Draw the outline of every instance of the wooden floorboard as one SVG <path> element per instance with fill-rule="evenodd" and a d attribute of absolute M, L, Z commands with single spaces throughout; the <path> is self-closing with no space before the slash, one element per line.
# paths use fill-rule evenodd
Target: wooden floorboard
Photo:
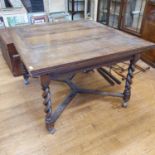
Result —
<path fill-rule="evenodd" d="M 0 155 L 81 155 L 155 155 L 155 94 L 154 96 L 155 89 L 155 70 L 151 69 L 145 73 L 141 73 L 136 75 L 133 83 L 132 96 L 129 107 L 125 109 L 121 107 L 121 99 L 106 97 L 86 95 L 78 95 L 72 102 L 55 124 L 56 133 L 53 135 L 48 134 L 44 126 L 44 115 L 41 95 L 41 91 L 38 79 L 30 79 L 31 84 L 27 86 L 24 85 L 22 77 L 14 78 L 11 74 L 0 53 Z M 78 75 L 75 80 L 80 85 L 84 87 L 99 88 L 109 91 L 118 91 L 123 90 L 123 83 L 121 86 L 109 87 L 106 81 L 96 73 L 93 72 L 88 75 L 83 73 Z M 52 82 L 51 87 L 54 100 L 54 108 L 60 102 L 61 102 L 69 90 L 63 83 Z"/>

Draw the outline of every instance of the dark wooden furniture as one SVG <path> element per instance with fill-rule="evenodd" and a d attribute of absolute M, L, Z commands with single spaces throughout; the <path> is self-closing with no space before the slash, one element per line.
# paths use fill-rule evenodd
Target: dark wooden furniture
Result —
<path fill-rule="evenodd" d="M 13 40 L 10 34 L 10 29 L 1 29 L 0 32 L 0 43 L 2 51 L 3 56 L 6 62 L 10 69 L 10 70 L 14 76 L 17 76 L 22 75 L 22 74 L 20 66 L 20 58 L 15 47 L 13 43 Z"/>
<path fill-rule="evenodd" d="M 143 38 L 150 41 L 155 42 L 155 1 L 150 1 L 152 0 L 148 1 L 145 11 L 145 15 L 143 20 L 143 24 L 142 37 Z M 155 67 L 155 50 L 153 49 L 151 49 L 149 50 L 142 55 L 142 59 L 147 63 L 153 67 Z"/>
<path fill-rule="evenodd" d="M 99 22 L 114 28 L 120 28 L 121 24 L 122 14 L 122 9 L 124 5 L 124 1 L 122 0 L 98 0 L 98 4 L 97 21 Z"/>
<path fill-rule="evenodd" d="M 14 36 L 14 41 L 15 45 L 18 50 L 22 60 L 24 62 L 23 69 L 24 78 L 27 82 L 29 76 L 34 77 L 40 78 L 43 94 L 45 109 L 46 116 L 45 118 L 46 126 L 49 132 L 54 133 L 54 124 L 60 115 L 73 98 L 78 94 L 96 94 L 106 96 L 121 97 L 124 101 L 122 105 L 123 107 L 127 107 L 131 94 L 131 85 L 136 61 L 139 59 L 140 53 L 148 49 L 155 48 L 155 44 L 130 35 L 108 27 L 92 21 L 74 21 L 72 22 L 60 23 L 41 25 L 37 25 L 24 27 L 20 27 L 16 29 L 12 29 L 12 36 Z M 91 69 L 96 69 L 105 66 L 111 65 L 126 60 L 130 60 L 130 63 L 126 80 L 125 89 L 123 93 L 104 92 L 97 90 L 93 90 L 81 88 L 75 84 L 72 80 L 77 73 L 83 71 Z M 71 91 L 64 101 L 57 108 L 55 112 L 52 111 L 52 103 L 50 89 L 49 85 L 51 80 L 55 80 L 66 83 L 70 87 Z"/>
<path fill-rule="evenodd" d="M 98 12 L 97 21 L 104 24 L 115 28 L 120 29 L 123 31 L 139 36 L 141 35 L 142 23 L 142 18 L 144 14 L 144 9 L 147 2 L 147 0 L 141 0 L 143 1 L 137 0 L 99 0 L 98 5 Z"/>

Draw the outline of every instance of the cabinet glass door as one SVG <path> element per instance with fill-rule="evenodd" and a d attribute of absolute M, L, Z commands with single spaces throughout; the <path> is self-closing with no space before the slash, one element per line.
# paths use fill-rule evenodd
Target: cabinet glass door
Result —
<path fill-rule="evenodd" d="M 109 10 L 108 7 L 108 2 L 109 4 L 108 0 L 99 0 L 98 5 L 98 22 L 100 22 L 100 23 L 108 25 L 108 19 L 109 18 L 108 15 L 109 17 L 108 13 L 109 15 L 108 10 Z"/>
<path fill-rule="evenodd" d="M 98 22 L 108 25 L 115 28 L 118 28 L 120 24 L 120 22 L 121 8 L 122 2 L 121 4 L 122 0 L 99 0 L 98 7 Z"/>
<path fill-rule="evenodd" d="M 122 25 L 122 29 L 132 32 L 134 32 L 138 34 L 140 33 L 142 21 L 144 13 L 144 11 L 146 3 L 147 0 L 127 0 L 126 3 L 124 13 L 123 21 Z"/>
<path fill-rule="evenodd" d="M 121 11 L 120 13 L 121 5 L 122 0 L 111 0 L 110 4 L 109 17 L 109 26 L 116 28 L 120 27 L 119 26 L 119 25 L 120 19 L 119 21 L 120 17 L 120 15 Z"/>

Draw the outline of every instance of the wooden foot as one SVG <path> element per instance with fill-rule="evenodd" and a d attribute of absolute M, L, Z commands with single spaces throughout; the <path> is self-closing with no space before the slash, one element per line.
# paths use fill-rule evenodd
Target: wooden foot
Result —
<path fill-rule="evenodd" d="M 124 101 L 122 105 L 123 108 L 127 108 L 128 106 L 128 102 L 126 102 Z"/>
<path fill-rule="evenodd" d="M 135 55 L 135 57 L 134 55 L 130 61 L 130 64 L 128 70 L 128 72 L 126 80 L 125 89 L 123 94 L 124 96 L 123 97 L 123 101 L 124 101 L 122 105 L 122 106 L 126 108 L 127 106 L 128 108 L 128 101 L 130 100 L 131 94 L 131 87 L 133 76 L 133 74 L 135 70 L 135 65 L 139 58 L 139 55 Z"/>
<path fill-rule="evenodd" d="M 46 127 L 49 132 L 53 134 L 55 131 L 54 127 L 54 123 L 52 121 L 52 108 L 51 95 L 49 86 L 50 80 L 48 76 L 42 76 L 40 79 L 43 92 L 43 95 L 42 96 L 44 100 L 43 103 L 45 107 L 44 112 L 45 110 L 46 115 L 45 117 L 45 121 Z"/>
<path fill-rule="evenodd" d="M 24 84 L 27 85 L 30 83 L 29 80 L 29 76 L 27 75 L 23 75 L 24 77 Z"/>
<path fill-rule="evenodd" d="M 22 62 L 21 65 L 21 69 L 23 76 L 24 80 L 24 84 L 27 85 L 30 83 L 29 80 L 29 74 L 24 64 Z"/>
<path fill-rule="evenodd" d="M 54 124 L 50 123 L 51 124 L 46 123 L 46 127 L 49 133 L 54 134 L 56 131 L 55 127 L 54 129 Z"/>

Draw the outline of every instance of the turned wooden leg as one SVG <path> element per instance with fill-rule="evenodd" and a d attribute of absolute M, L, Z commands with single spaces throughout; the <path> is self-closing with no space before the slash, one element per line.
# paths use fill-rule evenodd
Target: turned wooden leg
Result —
<path fill-rule="evenodd" d="M 52 121 L 52 106 L 51 95 L 49 86 L 50 80 L 48 76 L 47 75 L 45 76 L 40 77 L 41 85 L 42 86 L 43 94 L 42 96 L 44 99 L 43 103 L 45 107 L 45 110 L 44 110 L 46 114 L 45 118 L 45 122 L 47 130 L 51 133 L 53 134 L 55 131 L 54 127 L 54 123 Z"/>
<path fill-rule="evenodd" d="M 128 101 L 130 100 L 131 94 L 131 87 L 133 76 L 133 74 L 135 70 L 135 65 L 139 58 L 139 55 L 135 55 L 135 57 L 134 55 L 130 61 L 130 66 L 129 64 L 128 72 L 126 80 L 125 89 L 123 93 L 123 101 L 124 101 L 122 106 L 125 107 L 129 106 L 128 105 Z"/>
<path fill-rule="evenodd" d="M 24 80 L 24 84 L 27 85 L 29 84 L 29 74 L 24 64 L 22 62 L 21 64 L 21 69 L 23 76 Z"/>

